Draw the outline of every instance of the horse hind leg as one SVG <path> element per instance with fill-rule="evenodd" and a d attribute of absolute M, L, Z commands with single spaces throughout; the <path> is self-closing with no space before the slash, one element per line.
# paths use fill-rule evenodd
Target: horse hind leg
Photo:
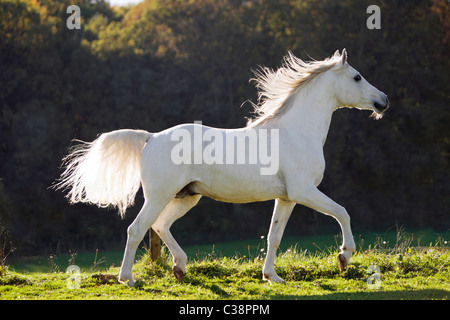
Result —
<path fill-rule="evenodd" d="M 171 234 L 170 229 L 171 225 L 178 219 L 185 215 L 189 210 L 197 204 L 201 197 L 201 195 L 194 195 L 192 196 L 186 196 L 173 199 L 165 208 L 151 228 L 160 236 L 160 237 L 165 243 L 172 255 L 174 264 L 172 268 L 172 271 L 176 279 L 181 282 L 185 274 L 185 269 L 187 260 L 187 256 Z"/>
<path fill-rule="evenodd" d="M 123 259 L 119 275 L 119 282 L 126 283 L 127 281 L 129 286 L 134 286 L 134 281 L 132 275 L 132 269 L 133 263 L 137 249 L 145 234 L 154 223 L 164 208 L 170 201 L 170 199 L 151 197 L 146 199 L 144 204 L 136 218 L 127 230 L 127 241 Z"/>

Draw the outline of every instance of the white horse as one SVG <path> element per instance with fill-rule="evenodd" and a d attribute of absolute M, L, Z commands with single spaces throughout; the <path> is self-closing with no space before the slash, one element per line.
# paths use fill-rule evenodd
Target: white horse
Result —
<path fill-rule="evenodd" d="M 350 226 L 350 218 L 345 209 L 317 189 L 323 177 L 325 166 L 323 150 L 333 112 L 338 108 L 347 107 L 373 111 L 372 116 L 379 120 L 389 105 L 387 96 L 368 83 L 358 72 L 347 63 L 347 55 L 344 48 L 341 55 L 337 50 L 333 56 L 323 61 L 304 62 L 290 53 L 284 58 L 283 65 L 276 71 L 264 67 L 256 72 L 256 85 L 259 90 L 259 104 L 254 106 L 257 116 L 249 121 L 247 127 L 236 129 L 215 129 L 196 124 L 184 124 L 155 133 L 139 130 L 119 130 L 103 134 L 93 142 L 79 144 L 64 160 L 66 167 L 56 188 L 70 189 L 67 196 L 71 203 L 82 202 L 95 204 L 101 207 L 116 206 L 122 216 L 127 207 L 133 204 L 135 195 L 142 184 L 145 202 L 134 222 L 127 228 L 128 238 L 118 281 L 133 285 L 132 268 L 136 250 L 148 229 L 153 228 L 165 243 L 173 256 L 173 273 L 179 282 L 184 277 L 187 256 L 172 236 L 169 230 L 174 221 L 186 214 L 204 195 L 217 200 L 234 203 L 244 203 L 276 199 L 268 237 L 268 248 L 263 270 L 263 279 L 273 283 L 285 282 L 275 273 L 274 264 L 277 250 L 286 224 L 295 205 L 300 204 L 336 218 L 342 230 L 343 242 L 337 261 L 340 269 L 345 270 L 355 246 Z M 233 164 L 222 162 L 223 158 L 202 159 L 208 146 L 230 136 L 246 141 L 252 130 L 265 133 L 272 138 L 269 143 L 272 153 L 280 154 L 274 172 L 262 175 L 263 161 L 243 161 Z M 215 144 L 216 150 L 208 154 L 213 157 L 223 152 L 243 152 L 250 157 L 251 144 L 244 144 L 236 149 L 220 149 L 221 144 Z M 208 131 L 209 136 L 199 141 L 191 136 Z M 174 161 L 174 155 L 184 157 L 185 161 Z M 180 148 L 181 142 L 186 143 Z"/>

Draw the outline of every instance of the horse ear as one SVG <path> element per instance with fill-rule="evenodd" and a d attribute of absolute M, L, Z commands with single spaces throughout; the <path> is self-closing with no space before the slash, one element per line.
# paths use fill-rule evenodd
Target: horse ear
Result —
<path fill-rule="evenodd" d="M 343 66 L 347 61 L 347 53 L 345 47 L 342 51 L 341 58 L 341 62 Z"/>

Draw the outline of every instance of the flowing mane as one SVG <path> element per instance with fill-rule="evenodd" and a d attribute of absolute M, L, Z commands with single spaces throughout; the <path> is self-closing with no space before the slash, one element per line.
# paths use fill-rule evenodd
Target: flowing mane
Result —
<path fill-rule="evenodd" d="M 248 120 L 247 127 L 253 127 L 274 118 L 284 110 L 289 107 L 289 103 L 299 88 L 303 87 L 318 75 L 334 67 L 341 60 L 341 56 L 338 51 L 333 56 L 322 61 L 312 61 L 306 62 L 296 57 L 290 51 L 283 59 L 282 66 L 276 71 L 266 67 L 263 67 L 258 70 L 254 71 L 255 77 L 250 80 L 256 82 L 256 87 L 258 90 L 258 104 L 253 104 L 255 117 Z"/>

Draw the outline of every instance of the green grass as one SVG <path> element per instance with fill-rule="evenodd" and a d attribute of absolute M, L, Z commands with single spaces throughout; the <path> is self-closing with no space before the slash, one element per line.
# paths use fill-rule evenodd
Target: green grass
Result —
<path fill-rule="evenodd" d="M 22 257 L 14 259 L 8 258 L 7 262 L 10 264 L 10 268 L 20 273 L 35 272 L 43 273 L 57 271 L 65 271 L 70 264 L 76 264 L 84 271 L 106 270 L 113 266 L 119 266 L 123 256 L 123 247 L 118 250 L 101 250 L 86 252 L 49 254 L 44 256 Z M 401 230 L 390 230 L 385 232 L 373 233 L 355 234 L 355 240 L 358 251 L 377 249 L 385 250 L 395 247 L 399 241 L 406 246 L 416 247 L 425 246 L 445 246 L 444 240 L 449 238 L 449 234 L 439 234 L 431 230 L 423 230 L 407 233 Z M 182 242 L 181 245 L 191 260 L 207 258 L 211 256 L 227 257 L 232 258 L 254 257 L 259 255 L 261 249 L 266 249 L 266 240 L 265 235 L 257 238 L 243 240 L 186 246 Z M 325 235 L 297 236 L 284 236 L 280 246 L 280 251 L 285 251 L 292 246 L 301 247 L 301 251 L 313 254 L 318 253 L 329 253 L 336 250 L 342 241 L 341 236 L 326 234 Z M 145 249 L 139 249 L 137 255 L 137 260 L 145 253 Z"/>
<path fill-rule="evenodd" d="M 151 262 L 148 255 L 145 251 L 133 268 L 136 283 L 134 289 L 117 282 L 118 267 L 82 269 L 79 280 L 80 288 L 72 289 L 68 287 L 68 280 L 71 276 L 56 268 L 51 272 L 44 273 L 40 272 L 24 273 L 14 271 L 13 268 L 3 267 L 0 272 L 0 299 L 105 299 L 208 299 L 212 300 L 235 299 L 450 299 L 450 253 L 447 246 L 439 245 L 424 249 L 407 246 L 408 241 L 404 239 L 391 249 L 382 248 L 383 243 L 374 245 L 367 249 L 362 249 L 354 254 L 346 271 L 341 273 L 338 269 L 336 258 L 338 252 L 331 248 L 318 250 L 313 253 L 293 247 L 279 252 L 275 266 L 277 273 L 286 280 L 286 285 L 278 284 L 272 285 L 262 280 L 262 269 L 265 250 L 264 246 L 250 254 L 240 254 L 229 257 L 214 252 L 191 259 L 187 266 L 187 273 L 182 283 L 178 283 L 171 273 L 171 259 L 165 247 L 159 263 Z M 379 289 L 370 289 L 366 281 L 373 275 L 366 274 L 370 265 L 376 265 L 380 271 L 381 285 Z"/>

